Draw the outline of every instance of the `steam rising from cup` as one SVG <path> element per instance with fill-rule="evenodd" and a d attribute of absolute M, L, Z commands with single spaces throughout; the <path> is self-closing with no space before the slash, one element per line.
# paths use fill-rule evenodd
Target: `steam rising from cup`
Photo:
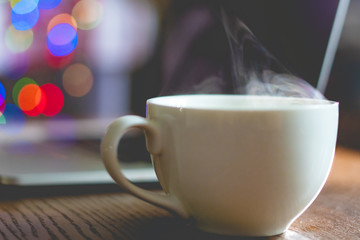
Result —
<path fill-rule="evenodd" d="M 221 16 L 230 48 L 231 56 L 231 75 L 235 93 L 255 95 L 269 95 L 274 96 L 297 97 L 323 99 L 323 95 L 304 80 L 292 74 L 273 56 L 269 53 L 246 25 L 241 20 L 222 9 Z"/>
<path fill-rule="evenodd" d="M 165 49 L 164 60 L 164 86 L 159 95 L 192 94 L 231 94 L 264 95 L 324 99 L 323 95 L 306 81 L 292 73 L 271 54 L 250 30 L 243 21 L 234 14 L 222 8 L 215 13 L 203 8 L 197 8 L 186 14 L 186 20 L 180 22 L 173 27 L 180 29 L 172 31 L 174 34 L 168 37 L 172 49 Z M 188 22 L 195 23 L 190 28 Z M 201 15 L 202 22 L 197 21 Z M 188 35 L 184 34 L 185 27 Z M 177 35 L 177 31 L 183 33 Z"/>

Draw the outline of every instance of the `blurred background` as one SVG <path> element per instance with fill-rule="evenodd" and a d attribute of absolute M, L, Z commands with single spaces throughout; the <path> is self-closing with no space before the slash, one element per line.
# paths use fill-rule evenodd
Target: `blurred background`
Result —
<path fill-rule="evenodd" d="M 326 97 L 340 102 L 340 119 L 338 139 L 338 143 L 350 147 L 360 149 L 360 15 L 358 14 L 360 10 L 360 0 L 351 0 L 344 26 L 340 40 L 329 82 L 327 89 L 325 93 Z"/>
<path fill-rule="evenodd" d="M 99 129 L 93 135 L 98 138 L 104 133 L 104 125 L 98 126 L 100 119 L 111 119 L 130 112 L 131 72 L 138 68 L 151 57 L 157 36 L 161 3 L 155 5 L 152 1 L 132 0 L 0 0 L 0 135 L 3 141 L 25 137 L 37 127 L 34 135 L 45 135 L 50 138 L 65 137 L 76 137 L 74 132 L 80 135 Z M 87 128 L 77 131 L 84 123 L 89 123 Z"/>
<path fill-rule="evenodd" d="M 51 122 L 65 120 L 69 123 L 84 119 L 113 118 L 130 113 L 145 115 L 145 99 L 160 95 L 170 73 L 162 70 L 164 64 L 170 69 L 174 59 L 182 54 L 182 48 L 172 49 L 170 54 L 163 51 L 170 48 L 164 40 L 179 17 L 189 12 L 189 6 L 208 5 L 212 8 L 220 2 L 224 3 L 237 1 L 206 1 L 132 0 L 0 0 L 0 134 L 3 139 L 20 135 L 33 122 L 44 122 L 43 127 L 53 135 L 74 131 L 70 125 L 60 131 L 51 129 Z M 351 0 L 350 5 L 326 91 L 325 98 L 340 102 L 340 121 L 338 143 L 345 146 L 360 149 L 360 15 L 360 0 Z M 217 74 L 221 64 L 222 77 L 226 78 L 226 71 L 229 64 L 228 47 L 221 48 L 213 47 L 227 42 L 220 23 L 211 21 L 213 28 L 196 49 L 212 50 L 200 54 L 215 61 L 202 63 L 201 67 L 206 67 Z M 237 13 L 240 18 L 249 19 L 255 26 L 248 26 L 255 29 L 266 21 L 266 17 L 276 19 L 276 14 L 267 12 L 267 8 L 245 1 L 238 1 L 242 4 Z M 189 22 L 183 22 L 186 31 L 178 32 L 172 41 L 180 46 L 187 41 L 186 35 L 196 32 L 196 23 L 207 25 L 207 12 L 195 7 L 194 13 Z M 328 1 L 318 1 L 313 16 L 302 16 L 317 32 L 321 32 L 321 23 L 317 22 L 323 15 L 335 10 L 328 6 Z M 285 53 L 281 53 L 281 45 L 296 39 L 285 38 L 283 43 L 277 45 L 279 49 L 268 49 L 285 65 L 292 65 Z M 310 67 L 303 70 L 304 77 L 311 85 L 316 86 L 316 78 Z M 310 49 L 314 56 L 302 56 L 309 61 L 314 61 L 317 50 L 321 53 L 325 49 L 316 49 L 317 44 L 313 44 L 315 49 Z M 264 32 L 254 32 L 261 40 L 265 38 Z M 183 72 L 193 67 L 198 65 L 184 67 Z M 255 9 L 259 10 L 257 15 L 252 14 Z M 302 31 L 291 27 L 287 30 Z M 323 40 L 317 37 L 313 42 Z M 308 41 L 314 36 L 308 35 Z M 275 33 L 267 32 L 269 36 Z M 315 62 L 311 66 L 317 67 Z"/>

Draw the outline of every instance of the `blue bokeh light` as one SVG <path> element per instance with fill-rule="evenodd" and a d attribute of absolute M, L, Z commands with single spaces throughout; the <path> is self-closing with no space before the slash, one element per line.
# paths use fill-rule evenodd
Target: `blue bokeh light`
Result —
<path fill-rule="evenodd" d="M 59 5 L 61 1 L 62 0 L 39 0 L 38 7 L 41 9 L 51 9 Z"/>
<path fill-rule="evenodd" d="M 16 4 L 13 8 L 11 14 L 11 21 L 13 25 L 16 30 L 21 30 L 23 31 L 28 30 L 35 26 L 38 21 L 39 17 L 38 0 L 22 0 Z"/>
<path fill-rule="evenodd" d="M 0 106 L 3 105 L 3 104 L 5 100 L 5 89 L 1 82 L 0 83 Z"/>
<path fill-rule="evenodd" d="M 0 124 L 0 130 L 4 133 L 10 135 L 14 135 L 19 133 L 24 129 L 25 125 L 25 116 L 21 109 L 17 106 L 14 104 L 6 104 L 5 107 L 4 113 L 2 114 L 2 118 L 1 122 L 4 124 Z"/>
<path fill-rule="evenodd" d="M 70 25 L 66 23 L 60 23 L 62 24 L 55 25 L 49 32 L 47 38 L 47 45 L 49 50 L 53 55 L 58 56 L 64 56 L 69 54 L 74 51 L 75 48 L 77 44 L 78 38 L 77 33 L 73 26 Z"/>

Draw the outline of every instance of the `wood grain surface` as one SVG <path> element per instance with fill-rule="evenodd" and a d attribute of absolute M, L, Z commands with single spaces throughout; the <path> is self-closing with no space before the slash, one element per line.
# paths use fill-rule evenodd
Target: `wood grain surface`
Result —
<path fill-rule="evenodd" d="M 136 198 L 131 195 L 121 191 L 115 185 L 109 188 L 105 186 L 87 187 L 86 192 L 83 187 L 60 188 L 55 187 L 49 188 L 10 188 L 3 185 L 0 189 L 1 200 L 0 205 L 0 238 L 5 240 L 20 239 L 109 239 L 247 239 L 249 238 L 229 237 L 221 236 L 205 233 L 198 230 L 191 223 L 186 222 L 164 209 L 154 206 Z M 251 238 L 255 239 L 360 239 L 360 152 L 338 147 L 333 168 L 327 183 L 319 196 L 306 212 L 299 217 L 285 234 L 268 238 Z"/>

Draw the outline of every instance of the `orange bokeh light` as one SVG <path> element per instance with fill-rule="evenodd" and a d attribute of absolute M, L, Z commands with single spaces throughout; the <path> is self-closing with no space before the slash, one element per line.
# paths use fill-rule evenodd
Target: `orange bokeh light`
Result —
<path fill-rule="evenodd" d="M 47 33 L 49 33 L 49 32 L 54 26 L 62 23 L 66 23 L 70 25 L 76 30 L 77 30 L 77 23 L 75 19 L 72 15 L 65 13 L 61 14 L 59 14 L 52 18 L 48 24 L 47 29 Z"/>
<path fill-rule="evenodd" d="M 19 93 L 18 98 L 18 104 L 20 109 L 26 114 L 30 116 L 36 116 L 40 114 L 45 109 L 46 103 L 46 97 L 41 89 L 38 85 L 34 84 L 29 84 L 25 86 L 24 86 Z"/>

